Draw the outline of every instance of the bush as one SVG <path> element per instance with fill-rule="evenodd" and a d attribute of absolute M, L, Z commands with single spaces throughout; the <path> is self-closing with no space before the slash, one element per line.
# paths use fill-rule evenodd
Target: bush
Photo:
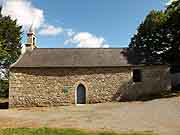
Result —
<path fill-rule="evenodd" d="M 0 80 L 0 97 L 7 98 L 9 94 L 9 84 L 8 80 Z"/>

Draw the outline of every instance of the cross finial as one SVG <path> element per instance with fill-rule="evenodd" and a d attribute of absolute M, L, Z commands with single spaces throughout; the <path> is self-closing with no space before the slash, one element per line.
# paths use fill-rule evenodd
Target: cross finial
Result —
<path fill-rule="evenodd" d="M 33 23 L 32 23 L 29 29 L 29 32 L 31 32 L 35 33 L 35 30 L 33 26 Z"/>

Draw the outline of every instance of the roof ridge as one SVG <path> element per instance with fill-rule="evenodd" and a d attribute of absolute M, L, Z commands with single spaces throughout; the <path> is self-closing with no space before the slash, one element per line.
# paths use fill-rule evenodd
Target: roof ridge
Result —
<path fill-rule="evenodd" d="M 80 50 L 87 49 L 92 50 L 90 49 L 95 50 L 101 49 L 105 50 L 108 49 L 106 50 L 111 49 L 128 49 L 128 47 L 124 47 L 120 48 L 35 48 L 35 50 L 40 49 L 57 49 L 68 50 L 72 49 L 73 50 Z"/>
<path fill-rule="evenodd" d="M 23 55 L 23 58 L 14 65 L 11 67 L 59 67 L 63 67 L 67 65 L 74 67 L 78 66 L 80 67 L 84 66 L 93 67 L 101 67 L 112 66 L 110 67 L 117 66 L 129 66 L 128 60 L 127 56 L 120 52 L 126 52 L 128 48 L 36 48 L 28 55 Z"/>

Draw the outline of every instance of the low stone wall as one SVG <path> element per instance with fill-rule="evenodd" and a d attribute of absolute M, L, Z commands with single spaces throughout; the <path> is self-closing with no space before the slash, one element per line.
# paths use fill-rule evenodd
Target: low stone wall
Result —
<path fill-rule="evenodd" d="M 143 81 L 135 84 L 132 80 L 132 67 L 110 68 L 12 68 L 10 72 L 10 78 L 9 101 L 9 107 L 14 107 L 47 106 L 54 106 L 75 104 L 75 95 L 77 86 L 81 83 L 86 87 L 86 94 L 87 103 L 99 103 L 116 101 L 127 100 L 131 100 L 138 99 L 138 97 L 145 95 L 153 94 L 161 92 L 163 90 L 167 90 L 170 85 L 169 72 L 168 68 L 164 66 L 153 66 L 149 67 L 140 67 L 142 70 L 142 77 Z"/>

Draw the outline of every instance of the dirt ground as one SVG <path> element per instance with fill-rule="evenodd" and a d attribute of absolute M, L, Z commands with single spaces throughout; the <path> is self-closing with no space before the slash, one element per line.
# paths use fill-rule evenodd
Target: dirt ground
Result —
<path fill-rule="evenodd" d="M 153 131 L 159 133 L 162 135 L 180 135 L 180 96 L 178 97 L 166 98 L 143 102 L 137 102 L 115 103 L 100 104 L 77 106 L 69 106 L 46 108 L 29 108 L 25 109 L 21 108 L 18 109 L 0 110 L 0 128 L 14 128 L 31 127 L 35 128 L 40 127 L 66 128 L 73 128 L 93 130 L 98 130 L 123 131 Z"/>

